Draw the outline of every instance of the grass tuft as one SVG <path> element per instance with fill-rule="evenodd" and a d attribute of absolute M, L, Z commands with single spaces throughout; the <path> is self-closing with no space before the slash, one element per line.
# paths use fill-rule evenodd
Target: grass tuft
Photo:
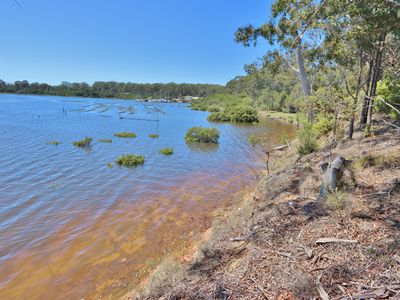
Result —
<path fill-rule="evenodd" d="M 133 132 L 118 132 L 120 133 L 115 133 L 114 136 L 122 138 L 135 138 L 136 136 L 137 135 Z"/>
<path fill-rule="evenodd" d="M 159 138 L 159 134 L 149 134 L 149 137 L 155 139 L 155 138 Z"/>
<path fill-rule="evenodd" d="M 331 209 L 334 210 L 338 210 L 342 209 L 346 206 L 349 195 L 348 193 L 338 191 L 333 193 L 328 194 L 326 201 L 327 206 Z"/>
<path fill-rule="evenodd" d="M 89 137 L 86 137 L 82 140 L 73 142 L 73 145 L 77 147 L 85 148 L 90 147 L 91 143 L 93 139 Z"/>
<path fill-rule="evenodd" d="M 184 267 L 178 262 L 168 258 L 162 262 L 151 276 L 149 280 L 144 288 L 143 295 L 140 296 L 145 297 L 150 295 L 159 298 L 162 294 L 164 292 L 173 288 L 174 286 L 185 278 L 186 274 Z"/>
<path fill-rule="evenodd" d="M 167 147 L 169 148 L 164 148 L 159 151 L 160 154 L 168 155 L 172 155 L 173 153 L 173 148 L 171 147 Z"/>
<path fill-rule="evenodd" d="M 210 143 L 217 144 L 220 136 L 219 130 L 215 128 L 193 127 L 187 130 L 185 137 L 186 142 L 191 143 L 191 142 L 204 143 Z"/>
<path fill-rule="evenodd" d="M 141 155 L 129 154 L 125 155 L 123 155 L 117 158 L 115 161 L 118 165 L 128 167 L 136 167 L 134 166 L 140 165 L 144 163 L 145 157 Z"/>

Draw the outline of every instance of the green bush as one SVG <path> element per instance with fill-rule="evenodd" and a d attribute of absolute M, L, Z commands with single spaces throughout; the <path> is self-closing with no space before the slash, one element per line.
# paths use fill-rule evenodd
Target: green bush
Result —
<path fill-rule="evenodd" d="M 149 137 L 155 139 L 155 138 L 159 138 L 159 134 L 149 134 Z"/>
<path fill-rule="evenodd" d="M 173 153 L 173 148 L 171 147 L 167 147 L 169 148 L 164 148 L 159 151 L 160 154 L 168 155 L 172 155 Z"/>
<path fill-rule="evenodd" d="M 297 149 L 299 154 L 302 155 L 306 155 L 311 153 L 317 150 L 318 149 L 318 145 L 316 140 L 315 135 L 312 130 L 310 125 L 306 125 L 299 133 L 299 138 L 300 144 Z"/>
<path fill-rule="evenodd" d="M 226 112 L 229 116 L 231 121 L 236 122 L 240 122 L 249 123 L 258 122 L 259 120 L 257 111 L 253 108 L 249 106 L 236 106 L 231 108 Z"/>
<path fill-rule="evenodd" d="M 327 134 L 332 130 L 333 126 L 333 120 L 329 120 L 328 118 L 324 117 L 319 117 L 317 122 L 312 125 L 312 130 L 314 134 L 315 134 L 317 138 Z"/>
<path fill-rule="evenodd" d="M 55 145 L 57 146 L 62 143 L 58 141 L 50 141 L 46 143 L 50 145 Z"/>
<path fill-rule="evenodd" d="M 193 127 L 187 130 L 185 138 L 186 142 L 208 143 L 212 143 L 217 144 L 220 136 L 219 130 L 215 128 Z"/>
<path fill-rule="evenodd" d="M 112 140 L 110 139 L 99 139 L 98 142 L 105 143 L 112 143 Z"/>
<path fill-rule="evenodd" d="M 134 167 L 136 166 L 144 163 L 145 157 L 141 155 L 129 154 L 125 155 L 123 155 L 117 158 L 115 161 L 118 165 L 128 167 Z"/>
<path fill-rule="evenodd" d="M 208 117 L 207 120 L 213 122 L 229 122 L 227 121 L 236 122 L 251 123 L 258 122 L 259 120 L 257 111 L 249 106 L 234 106 L 226 109 L 226 111 L 222 112 L 220 111 L 211 113 Z"/>
<path fill-rule="evenodd" d="M 85 137 L 85 139 L 78 141 L 73 142 L 73 145 L 79 147 L 83 148 L 90 147 L 91 143 L 93 139 L 89 137 Z"/>
<path fill-rule="evenodd" d="M 209 114 L 207 118 L 208 121 L 213 122 L 223 122 L 230 121 L 230 119 L 229 117 L 224 114 L 226 113 L 220 112 L 214 112 L 210 114 Z"/>
<path fill-rule="evenodd" d="M 137 135 L 133 132 L 118 132 L 120 133 L 115 133 L 114 136 L 122 138 L 135 138 L 136 136 Z"/>

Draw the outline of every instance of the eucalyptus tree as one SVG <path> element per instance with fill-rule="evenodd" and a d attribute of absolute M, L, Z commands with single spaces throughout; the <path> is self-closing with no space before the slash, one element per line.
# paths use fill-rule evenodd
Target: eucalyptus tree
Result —
<path fill-rule="evenodd" d="M 312 84 L 318 65 L 317 55 L 320 51 L 320 47 L 324 38 L 323 26 L 324 14 L 324 9 L 328 0 L 317 1 L 309 0 L 276 0 L 272 5 L 272 17 L 268 22 L 257 27 L 250 25 L 243 26 L 238 29 L 235 34 L 235 41 L 249 47 L 252 42 L 256 46 L 258 38 L 263 38 L 274 46 L 274 50 L 269 51 L 266 56 L 266 60 L 273 64 L 278 65 L 283 64 L 297 75 L 301 84 L 303 94 L 306 100 L 313 92 Z M 311 105 L 308 115 L 311 122 L 313 115 L 313 109 Z M 296 64 L 291 63 L 294 56 Z"/>

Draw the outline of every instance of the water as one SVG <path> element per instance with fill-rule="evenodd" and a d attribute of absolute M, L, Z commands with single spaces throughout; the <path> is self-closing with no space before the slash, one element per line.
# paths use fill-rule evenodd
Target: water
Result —
<path fill-rule="evenodd" d="M 0 299 L 93 299 L 120 295 L 136 284 L 163 257 L 172 253 L 183 253 L 190 242 L 211 224 L 212 212 L 231 203 L 236 194 L 253 185 L 257 171 L 264 166 L 259 154 L 248 144 L 247 137 L 253 133 L 265 135 L 278 142 L 281 135 L 293 136 L 294 129 L 277 121 L 264 121 L 256 126 L 238 126 L 230 124 L 212 124 L 206 121 L 207 113 L 190 110 L 185 104 L 147 103 L 116 100 L 16 95 L 0 95 Z M 184 140 L 185 131 L 191 126 L 215 126 L 221 131 L 220 144 L 215 146 L 187 145 Z M 120 155 L 129 153 L 145 155 L 145 164 L 135 168 L 107 167 Z M 82 149 L 73 146 L 71 142 L 82 139 L 86 136 L 94 138 L 91 149 Z M 135 139 L 116 138 L 113 134 L 121 131 L 132 131 L 138 133 Z M 164 147 L 174 147 L 174 154 L 166 157 L 157 152 Z M 106 138 L 112 138 L 112 144 L 97 142 Z M 151 133 L 160 134 L 158 139 L 148 138 Z M 58 146 L 47 143 L 55 140 L 61 142 Z"/>

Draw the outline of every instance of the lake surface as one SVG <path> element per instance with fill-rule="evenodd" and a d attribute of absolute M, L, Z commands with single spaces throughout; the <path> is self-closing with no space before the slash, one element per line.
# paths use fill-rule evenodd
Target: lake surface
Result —
<path fill-rule="evenodd" d="M 210 225 L 215 211 L 232 203 L 237 194 L 249 189 L 255 184 L 257 172 L 264 166 L 261 155 L 247 142 L 250 134 L 266 135 L 279 144 L 282 135 L 289 137 L 294 136 L 294 128 L 274 120 L 266 120 L 257 125 L 240 126 L 226 123 L 209 123 L 206 119 L 208 113 L 190 110 L 185 104 L 150 103 L 120 100 L 14 95 L 0 95 L 0 299 L 87 299 L 110 298 L 123 294 L 140 280 L 164 257 L 172 253 L 183 252 Z M 187 145 L 184 140 L 185 131 L 192 126 L 216 126 L 221 133 L 219 146 Z M 120 155 L 131 153 L 145 155 L 145 164 L 135 168 L 117 167 L 113 162 Z M 86 137 L 93 137 L 91 149 L 73 147 L 72 142 Z M 133 139 L 116 138 L 113 134 L 121 131 L 133 131 L 138 135 Z M 168 157 L 157 152 L 164 147 L 174 147 L 174 154 Z M 98 139 L 112 138 L 112 143 L 99 143 Z M 160 134 L 158 139 L 148 138 L 151 133 Z M 48 141 L 60 141 L 59 145 L 50 145 Z M 111 161 L 113 168 L 106 166 Z"/>

